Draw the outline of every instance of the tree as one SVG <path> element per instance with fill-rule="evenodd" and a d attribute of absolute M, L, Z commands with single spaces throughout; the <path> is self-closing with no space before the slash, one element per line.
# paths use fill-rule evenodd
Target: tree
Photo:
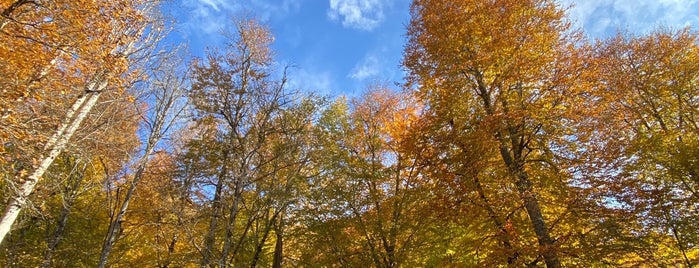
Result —
<path fill-rule="evenodd" d="M 575 116 L 568 107 L 574 107 L 575 79 L 579 75 L 582 64 L 578 49 L 578 33 L 569 30 L 569 24 L 564 18 L 564 12 L 555 2 L 543 0 L 517 1 L 445 1 L 415 0 L 412 5 L 404 63 L 409 73 L 409 85 L 416 89 L 416 94 L 428 107 L 427 114 L 433 115 L 433 129 L 442 129 L 455 133 L 452 139 L 445 141 L 468 156 L 476 152 L 483 152 L 479 157 L 485 158 L 488 166 L 479 173 L 467 174 L 467 178 L 488 178 L 472 182 L 476 190 L 481 187 L 500 188 L 496 194 L 500 196 L 517 196 L 504 204 L 511 208 L 508 214 L 516 216 L 522 207 L 532 229 L 514 225 L 515 229 L 523 231 L 523 241 L 529 240 L 529 234 L 536 238 L 538 246 L 528 246 L 526 252 L 510 251 L 509 264 L 524 262 L 533 265 L 543 260 L 548 267 L 559 267 L 561 263 L 560 240 L 552 236 L 552 223 L 569 209 L 565 205 L 573 195 L 567 194 L 572 176 L 566 172 L 564 165 L 567 129 L 565 123 Z M 513 216 L 490 214 L 496 231 L 508 228 L 505 219 Z M 504 247 L 511 247 L 511 242 L 501 240 Z M 463 164 L 468 164 L 471 159 L 463 159 Z"/>
<path fill-rule="evenodd" d="M 4 239 L 38 182 L 54 160 L 70 142 L 71 138 L 103 93 L 110 90 L 120 90 L 127 86 L 134 78 L 128 64 L 135 52 L 152 40 L 148 40 L 146 33 L 149 26 L 148 16 L 154 3 L 145 1 L 126 1 L 99 1 L 69 2 L 65 5 L 51 2 L 46 5 L 31 1 L 16 1 L 17 5 L 3 6 L 2 31 L 13 37 L 11 46 L 28 42 L 28 47 L 53 52 L 39 65 L 40 71 L 22 72 L 31 66 L 27 63 L 19 62 L 18 74 L 29 73 L 28 77 L 38 77 L 40 81 L 64 81 L 59 88 L 75 97 L 56 129 L 44 142 L 43 147 L 33 161 L 37 163 L 28 171 L 21 174 L 15 181 L 19 184 L 0 221 L 0 242 Z M 35 78 L 20 77 L 8 80 L 21 82 L 8 86 L 10 94 L 22 96 L 32 93 L 26 86 L 33 86 Z M 29 94 L 35 100 L 48 96 L 61 96 L 60 90 L 39 87 L 41 94 Z M 3 59 L 38 58 L 41 54 L 16 55 L 9 53 L 1 53 Z M 55 37 L 60 40 L 55 43 L 40 42 L 45 37 Z M 14 132 L 4 131 L 14 139 L 21 138 L 22 132 Z M 74 15 L 79 19 L 65 23 L 64 18 L 72 19 Z M 69 42 L 65 43 L 61 33 L 66 33 Z M 25 21 L 30 25 L 37 25 L 40 27 L 24 27 Z M 3 107 L 5 114 L 12 109 Z M 75 10 L 69 8 L 74 4 L 78 5 Z M 28 52 L 23 47 L 17 51 Z M 4 133 L 3 142 L 8 135 Z"/>
<path fill-rule="evenodd" d="M 425 205 L 431 196 L 429 188 L 424 184 L 420 154 L 411 150 L 405 150 L 404 143 L 410 127 L 418 118 L 416 106 L 409 96 L 395 93 L 381 85 L 376 85 L 363 95 L 350 101 L 349 105 L 341 99 L 324 112 L 318 123 L 319 146 L 323 149 L 318 155 L 320 176 L 314 179 L 312 190 L 307 206 L 308 212 L 307 231 L 304 249 L 309 253 L 321 248 L 323 253 L 304 256 L 301 261 L 306 264 L 390 267 L 424 265 L 424 253 L 419 246 L 428 232 L 427 225 L 433 222 Z"/>
<path fill-rule="evenodd" d="M 206 193 L 204 199 L 211 204 L 208 229 L 201 247 L 202 259 L 200 265 L 226 267 L 241 260 L 240 255 L 244 245 L 253 239 L 254 248 L 250 259 L 253 266 L 272 227 L 284 209 L 286 201 L 269 208 L 270 197 L 275 197 L 265 185 L 268 180 L 277 181 L 285 185 L 279 176 L 299 176 L 287 171 L 297 168 L 299 163 L 280 169 L 279 162 L 289 152 L 274 150 L 270 151 L 274 143 L 295 137 L 303 124 L 287 128 L 282 120 L 290 118 L 286 113 L 292 110 L 299 96 L 286 89 L 286 68 L 279 80 L 272 77 L 272 54 L 269 47 L 273 39 L 268 29 L 253 20 L 235 21 L 237 32 L 233 35 L 224 54 L 209 52 L 205 61 L 194 61 L 193 66 L 191 98 L 197 113 L 197 125 L 205 134 L 202 139 L 193 139 L 188 146 L 193 163 L 199 162 L 198 166 L 205 169 L 198 172 L 199 184 L 214 191 Z M 263 229 L 257 229 L 259 223 L 264 223 Z M 217 246 L 219 240 L 223 240 L 222 246 Z M 292 145 L 290 152 L 295 150 Z"/>
<path fill-rule="evenodd" d="M 99 247 L 95 242 L 102 238 L 104 223 L 108 223 L 106 213 L 94 209 L 94 204 L 102 204 L 103 185 L 107 173 L 111 170 L 117 170 L 128 160 L 127 156 L 136 146 L 136 123 L 133 119 L 136 113 L 128 93 L 113 91 L 105 94 L 86 118 L 81 128 L 73 137 L 74 143 L 68 146 L 44 175 L 44 181 L 28 199 L 25 212 L 20 215 L 14 227 L 16 231 L 8 236 L 5 247 L 6 265 L 11 265 L 13 258 L 24 265 L 49 267 L 66 265 L 70 263 L 77 265 L 94 265 L 97 261 L 92 257 L 98 254 L 94 249 Z M 43 249 L 43 256 L 34 249 Z M 90 219 L 88 222 L 83 221 L 84 217 Z M 67 259 L 72 255 L 72 260 Z"/>
<path fill-rule="evenodd" d="M 197 207 L 184 189 L 180 179 L 176 152 L 159 150 L 151 155 L 146 171 L 138 184 L 138 189 L 134 192 L 127 212 L 120 223 L 120 229 L 117 236 L 118 240 L 112 248 L 108 262 L 109 266 L 116 267 L 137 267 L 152 266 L 164 268 L 169 267 L 184 267 L 195 265 L 198 253 L 189 241 L 192 229 L 195 228 Z M 128 189 L 129 184 L 122 184 L 122 189 Z M 118 210 L 124 201 L 116 204 Z M 124 195 L 122 190 L 121 200 Z"/>
<path fill-rule="evenodd" d="M 661 252 L 648 254 L 638 253 L 645 261 L 652 261 L 662 265 L 681 265 L 691 267 L 697 264 L 697 230 L 693 223 L 699 219 L 691 209 L 699 200 L 699 166 L 696 162 L 696 156 L 699 151 L 699 128 L 697 124 L 699 105 L 697 86 L 699 82 L 699 48 L 697 34 L 689 29 L 673 30 L 657 30 L 645 36 L 621 35 L 599 42 L 596 56 L 601 69 L 596 97 L 606 100 L 606 109 L 616 111 L 607 122 L 615 128 L 600 129 L 600 134 L 610 140 L 618 141 L 608 146 L 620 163 L 613 175 L 598 181 L 621 191 L 606 193 L 616 204 L 610 204 L 631 215 L 625 223 L 641 226 L 637 232 L 638 239 L 646 240 Z M 672 250 L 662 250 L 661 246 Z"/>
<path fill-rule="evenodd" d="M 152 107 L 150 110 L 141 112 L 142 123 L 146 129 L 147 137 L 142 143 L 144 147 L 140 156 L 134 159 L 136 163 L 133 172 L 133 176 L 127 183 L 128 187 L 124 196 L 118 205 L 118 209 L 111 214 L 112 216 L 100 257 L 99 267 L 105 267 L 112 247 L 117 241 L 122 222 L 137 187 L 146 172 L 149 159 L 156 149 L 159 143 L 169 132 L 178 121 L 186 106 L 184 99 L 186 82 L 186 73 L 177 72 L 178 67 L 183 66 L 173 57 L 177 56 L 177 48 L 159 57 L 149 59 L 157 63 L 151 71 L 151 79 L 143 91 L 145 104 Z"/>

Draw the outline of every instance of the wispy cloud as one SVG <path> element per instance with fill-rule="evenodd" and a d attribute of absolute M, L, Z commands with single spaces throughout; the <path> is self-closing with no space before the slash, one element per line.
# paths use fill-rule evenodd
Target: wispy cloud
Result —
<path fill-rule="evenodd" d="M 631 29 L 635 31 L 646 32 L 660 26 L 680 27 L 691 26 L 699 26 L 699 17 L 695 15 L 697 10 L 699 10 L 699 0 L 578 0 L 561 0 L 562 4 L 566 6 L 572 4 L 572 8 L 569 12 L 570 17 L 573 19 L 577 26 L 581 27 L 590 34 L 598 36 L 613 33 L 617 30 Z"/>
<path fill-rule="evenodd" d="M 330 95 L 333 91 L 337 91 L 336 84 L 331 73 L 328 71 L 320 71 L 305 69 L 292 70 L 289 80 L 289 85 L 291 89 L 307 92 L 311 92 L 323 95 Z"/>
<path fill-rule="evenodd" d="M 183 0 L 181 4 L 183 8 L 181 12 L 185 12 L 187 14 L 179 14 L 182 26 L 182 29 L 187 36 L 216 35 L 230 23 L 228 19 L 227 13 L 239 10 L 239 6 L 230 1 L 222 0 Z"/>
<path fill-rule="evenodd" d="M 375 77 L 379 75 L 381 71 L 382 67 L 377 57 L 373 55 L 367 56 L 353 68 L 353 69 L 348 76 L 352 78 L 360 81 Z"/>
<path fill-rule="evenodd" d="M 203 4 L 203 7 L 209 7 L 218 12 L 222 7 L 226 7 L 227 5 L 227 3 L 225 1 L 221 0 L 199 0 L 200 4 Z M 201 8 L 202 6 L 200 5 L 199 7 Z"/>
<path fill-rule="evenodd" d="M 330 0 L 330 7 L 328 14 L 329 18 L 335 21 L 341 20 L 343 26 L 356 29 L 370 31 L 377 27 L 384 19 L 383 9 L 387 6 L 390 0 Z"/>
<path fill-rule="evenodd" d="M 302 0 L 266 0 L 262 1 L 258 0 L 259 1 L 251 1 L 250 6 L 257 16 L 262 20 L 267 21 L 275 17 L 283 17 L 291 12 L 295 12 L 299 10 L 301 6 Z"/>
<path fill-rule="evenodd" d="M 217 35 L 222 30 L 224 30 L 231 25 L 230 17 L 238 13 L 249 13 L 264 21 L 269 20 L 274 16 L 285 17 L 288 13 L 298 11 L 303 0 L 262 0 L 254 1 L 244 6 L 240 1 L 222 0 L 182 0 L 181 5 L 187 14 L 180 14 L 185 31 L 195 35 Z"/>

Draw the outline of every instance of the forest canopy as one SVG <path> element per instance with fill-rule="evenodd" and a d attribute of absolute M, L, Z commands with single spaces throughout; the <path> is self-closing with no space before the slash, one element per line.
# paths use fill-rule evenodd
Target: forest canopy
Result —
<path fill-rule="evenodd" d="M 347 96 L 329 96 L 298 88 L 293 65 L 285 65 L 275 57 L 273 30 L 252 14 L 232 19 L 230 29 L 221 33 L 226 45 L 209 47 L 197 58 L 182 44 L 172 42 L 173 21 L 162 13 L 164 3 L 148 0 L 44 1 L 11 0 L 0 2 L 0 206 L 0 267 L 593 267 L 694 267 L 699 265 L 699 65 L 699 37 L 697 29 L 661 27 L 644 34 L 622 31 L 609 37 L 593 39 L 574 26 L 563 4 L 550 0 L 412 0 L 404 32 L 402 67 L 405 75 L 395 82 L 386 77 L 367 84 L 361 93 Z"/>

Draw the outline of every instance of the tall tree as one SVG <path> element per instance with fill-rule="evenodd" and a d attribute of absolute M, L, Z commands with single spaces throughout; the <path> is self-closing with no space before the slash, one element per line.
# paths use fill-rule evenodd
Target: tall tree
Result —
<path fill-rule="evenodd" d="M 141 122 L 145 129 L 146 137 L 142 143 L 144 147 L 139 156 L 134 159 L 135 165 L 132 178 L 128 179 L 126 192 L 114 212 L 105 238 L 98 267 L 105 267 L 112 247 L 117 241 L 122 222 L 139 183 L 145 174 L 149 159 L 156 149 L 160 142 L 170 131 L 180 118 L 187 104 L 183 99 L 186 93 L 186 73 L 176 71 L 184 66 L 174 57 L 178 56 L 175 49 L 148 60 L 156 63 L 150 71 L 152 76 L 142 91 L 143 100 L 150 109 L 141 112 Z"/>
<path fill-rule="evenodd" d="M 683 265 L 690 268 L 699 261 L 696 257 L 697 230 L 694 224 L 699 218 L 692 208 L 699 200 L 699 166 L 696 161 L 696 156 L 699 151 L 699 104 L 698 94 L 699 72 L 699 36 L 690 29 L 674 30 L 662 29 L 643 36 L 627 36 L 620 34 L 613 38 L 600 42 L 596 55 L 601 69 L 596 97 L 605 100 L 606 109 L 615 113 L 607 121 L 613 128 L 600 129 L 599 135 L 616 142 L 609 142 L 608 150 L 614 152 L 620 163 L 610 177 L 602 178 L 592 183 L 607 185 L 606 189 L 620 189 L 616 191 L 604 191 L 608 198 L 617 204 L 608 204 L 632 214 L 624 223 L 637 225 L 637 239 L 646 239 L 651 247 L 658 247 L 657 253 L 645 254 L 637 251 L 644 261 L 652 261 L 660 265 Z M 674 250 L 663 251 L 660 245 Z"/>
<path fill-rule="evenodd" d="M 105 174 L 112 170 L 118 170 L 128 159 L 127 155 L 137 147 L 136 123 L 133 119 L 136 114 L 133 104 L 130 100 L 131 95 L 124 92 L 111 91 L 105 94 L 86 118 L 81 128 L 73 137 L 74 143 L 69 145 L 44 175 L 44 181 L 28 199 L 25 213 L 20 214 L 14 228 L 18 231 L 8 235 L 5 247 L 9 261 L 12 256 L 28 256 L 21 262 L 29 266 L 42 266 L 46 267 L 63 266 L 70 262 L 65 256 L 74 255 L 74 263 L 84 265 L 93 265 L 97 261 L 91 256 L 99 253 L 92 251 L 97 245 L 92 243 L 100 238 L 104 223 L 108 223 L 106 215 L 103 211 L 94 209 L 94 203 L 101 203 Z M 45 248 L 42 261 L 38 260 L 37 248 Z M 83 222 L 83 218 L 91 218 L 90 222 Z M 43 239 L 37 239 L 36 234 L 42 235 Z M 85 206 L 93 203 L 93 207 Z"/>
<path fill-rule="evenodd" d="M 406 149 L 404 145 L 410 126 L 418 117 L 416 106 L 410 96 L 393 92 L 382 85 L 376 85 L 363 95 L 350 101 L 349 105 L 341 98 L 321 116 L 318 125 L 319 144 L 323 149 L 318 155 L 319 169 L 322 175 L 315 179 L 306 205 L 309 213 L 307 243 L 303 248 L 311 252 L 314 247 L 324 249 L 322 254 L 302 255 L 302 263 L 320 263 L 331 266 L 337 265 L 389 267 L 424 265 L 425 252 L 418 246 L 429 231 L 427 227 L 432 220 L 424 205 L 431 196 L 429 188 L 423 182 L 423 163 L 418 152 Z"/>
<path fill-rule="evenodd" d="M 517 196 L 509 202 L 511 214 L 517 216 L 520 206 L 525 211 L 530 227 L 514 226 L 526 235 L 532 232 L 539 246 L 529 246 L 527 252 L 509 252 L 508 263 L 526 263 L 532 265 L 542 261 L 549 267 L 561 267 L 561 245 L 552 234 L 552 222 L 564 213 L 554 208 L 569 202 L 567 193 L 559 197 L 546 192 L 566 193 L 571 176 L 565 173 L 558 161 L 563 159 L 558 143 L 565 143 L 566 123 L 573 114 L 568 108 L 573 102 L 575 79 L 581 67 L 577 52 L 578 33 L 569 30 L 569 24 L 564 18 L 564 11 L 554 1 L 542 0 L 511 1 L 507 0 L 487 1 L 450 1 L 414 0 L 412 6 L 404 64 L 409 72 L 409 83 L 433 116 L 434 129 L 449 130 L 457 135 L 446 141 L 469 156 L 470 145 L 482 153 L 479 157 L 499 160 L 477 174 L 469 175 L 490 179 L 473 181 L 474 188 L 499 186 L 498 196 Z M 503 215 L 493 215 L 492 221 L 496 229 L 508 228 Z M 505 247 L 512 242 L 502 240 Z M 529 236 L 521 239 L 528 244 Z M 469 163 L 470 159 L 463 159 L 464 163 Z M 559 204 L 550 207 L 543 204 Z"/>
<path fill-rule="evenodd" d="M 286 68 L 279 79 L 273 77 L 273 60 L 270 46 L 273 38 L 268 29 L 254 20 L 241 20 L 235 22 L 237 32 L 232 35 L 224 54 L 210 52 L 205 61 L 196 61 L 193 65 L 191 97 L 197 113 L 197 122 L 202 129 L 208 130 L 207 140 L 197 139 L 190 142 L 193 157 L 200 159 L 205 155 L 210 155 L 203 159 L 209 171 L 201 172 L 200 181 L 214 191 L 207 196 L 211 203 L 208 230 L 203 242 L 201 265 L 226 267 L 237 260 L 237 255 L 252 226 L 266 209 L 260 210 L 258 200 L 253 198 L 249 204 L 245 197 L 263 189 L 259 183 L 272 178 L 278 169 L 273 167 L 285 152 L 268 153 L 269 144 L 286 131 L 280 121 L 286 110 L 292 107 L 298 97 L 286 88 Z M 244 222 L 242 230 L 238 230 L 240 220 Z M 257 192 L 263 196 L 267 192 Z"/>
<path fill-rule="evenodd" d="M 23 42 L 29 42 L 31 48 L 52 52 L 40 66 L 38 71 L 16 72 L 18 74 L 29 73 L 28 78 L 20 77 L 9 81 L 21 81 L 17 84 L 8 86 L 10 94 L 30 97 L 37 101 L 46 96 L 62 96 L 61 91 L 71 93 L 72 104 L 65 112 L 52 134 L 48 135 L 34 159 L 35 165 L 16 179 L 18 185 L 0 221 L 0 242 L 4 239 L 38 182 L 56 157 L 65 149 L 73 135 L 104 92 L 123 89 L 134 79 L 129 64 L 131 58 L 147 41 L 147 31 L 152 24 L 149 23 L 149 14 L 154 6 L 154 1 L 113 1 L 51 2 L 46 4 L 30 1 L 18 1 L 19 5 L 3 6 L 2 30 L 8 37 L 11 52 L 18 44 L 17 51 L 31 52 L 22 47 Z M 30 77 L 38 77 L 40 81 L 61 82 L 58 88 L 48 88 L 42 85 L 36 90 L 42 93 L 32 94 L 28 86 L 33 86 L 36 79 Z M 30 54 L 18 55 L 10 53 L 2 53 L 2 59 L 17 63 L 14 59 L 35 58 L 41 54 Z M 59 40 L 54 43 L 40 41 L 46 37 L 55 37 Z M 25 62 L 16 70 L 24 70 L 35 67 Z M 26 23 L 35 24 L 41 27 L 25 27 Z M 4 107 L 5 113 L 12 110 Z M 14 14 L 16 18 L 3 13 Z M 11 137 L 17 137 L 11 131 Z M 13 106 L 21 100 L 9 105 Z M 72 21 L 64 19 L 76 19 Z"/>

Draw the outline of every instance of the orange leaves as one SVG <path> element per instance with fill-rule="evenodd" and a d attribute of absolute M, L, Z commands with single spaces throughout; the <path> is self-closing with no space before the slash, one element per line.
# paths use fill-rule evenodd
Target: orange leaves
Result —
<path fill-rule="evenodd" d="M 406 52 L 406 63 L 413 65 L 438 64 L 430 67 L 439 75 L 470 75 L 477 70 L 482 74 L 486 83 L 503 84 L 507 85 L 509 80 L 514 79 L 523 82 L 535 81 L 545 71 L 544 66 L 556 55 L 552 53 L 559 44 L 563 31 L 567 30 L 568 24 L 562 19 L 564 14 L 552 1 L 435 1 L 425 0 L 414 2 L 412 10 L 413 20 L 409 29 L 410 44 Z"/>
<path fill-rule="evenodd" d="M 124 41 L 133 42 L 139 37 L 135 35 L 124 36 L 125 33 L 133 33 L 129 29 L 143 26 L 145 18 L 141 18 L 140 22 L 134 19 L 142 15 L 138 9 L 141 1 L 136 0 L 112 1 L 11 1 L 4 3 L 3 8 L 9 18 L 2 22 L 2 45 L 0 49 L 0 76 L 4 77 L 0 83 L 2 98 L 0 102 L 0 110 L 12 110 L 16 113 L 25 107 L 26 102 L 19 106 L 14 101 L 20 98 L 31 99 L 46 103 L 61 101 L 67 95 L 79 94 L 100 69 L 104 73 L 111 73 L 114 78 L 127 71 L 124 55 L 117 56 L 113 54 Z M 119 80 L 113 79 L 114 84 L 122 84 Z M 5 9 L 14 3 L 12 10 Z"/>
<path fill-rule="evenodd" d="M 502 213 L 513 214 L 531 220 L 531 231 L 522 241 L 533 245 L 535 240 L 546 248 L 555 248 L 546 221 L 562 212 L 549 208 L 560 201 L 545 194 L 566 187 L 570 175 L 560 171 L 571 164 L 560 159 L 566 159 L 569 143 L 565 135 L 571 133 L 569 124 L 578 117 L 567 107 L 575 105 L 576 80 L 585 64 L 584 53 L 577 51 L 578 33 L 571 32 L 563 10 L 553 1 L 542 0 L 444 1 L 417 0 L 413 3 L 404 63 L 409 72 L 409 82 L 416 90 L 420 100 L 425 102 L 430 120 L 426 140 L 442 149 L 437 158 L 444 170 L 435 172 L 453 173 L 458 180 L 457 187 L 478 192 L 479 200 L 488 211 L 488 222 L 498 229 L 503 229 Z M 544 252 L 527 252 L 530 257 L 539 254 L 549 267 L 560 265 L 556 250 Z M 491 208 L 500 206 L 491 196 L 498 196 L 497 202 L 504 196 L 513 196 L 502 212 Z M 501 245 L 509 250 L 515 247 L 505 240 Z M 523 204 L 525 209 L 512 212 L 517 203 Z M 461 198 L 470 200 L 469 192 L 464 192 Z M 525 258 L 525 252 L 516 252 L 521 258 Z"/>
<path fill-rule="evenodd" d="M 251 60 L 257 64 L 268 65 L 272 60 L 272 52 L 270 48 L 274 38 L 269 29 L 265 26 L 260 24 L 254 20 L 244 20 L 236 22 L 239 34 L 239 38 L 236 42 L 236 46 L 239 51 L 245 51 Z"/>
<path fill-rule="evenodd" d="M 612 104 L 616 103 L 625 116 L 624 120 L 632 124 L 630 127 L 640 130 L 649 131 L 671 131 L 678 128 L 689 127 L 698 119 L 695 111 L 699 108 L 693 90 L 696 86 L 699 73 L 699 64 L 697 60 L 699 56 L 699 48 L 696 35 L 686 29 L 678 32 L 660 31 L 646 37 L 635 37 L 627 38 L 620 36 L 606 42 L 601 48 L 599 54 L 602 70 L 602 79 L 608 88 L 602 88 L 602 92 L 606 93 Z"/>

